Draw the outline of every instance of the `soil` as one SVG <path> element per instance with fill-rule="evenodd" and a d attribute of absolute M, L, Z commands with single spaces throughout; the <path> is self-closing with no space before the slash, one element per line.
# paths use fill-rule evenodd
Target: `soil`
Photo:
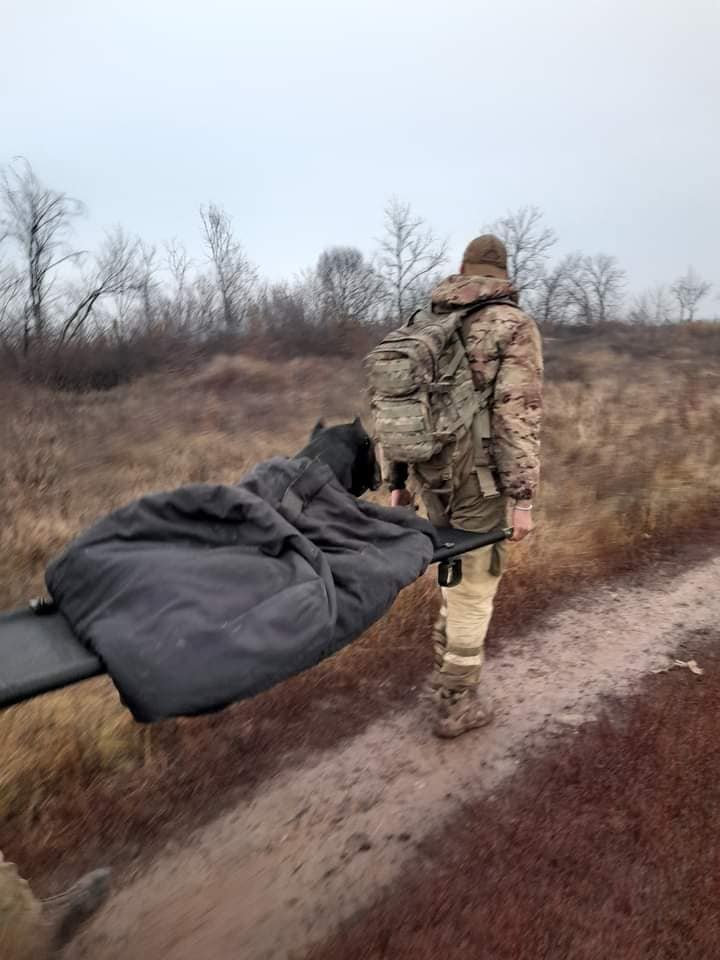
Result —
<path fill-rule="evenodd" d="M 298 957 L 399 882 L 412 865 L 418 845 L 479 797 L 490 797 L 528 757 L 538 757 L 604 710 L 611 700 L 632 693 L 646 674 L 667 667 L 685 637 L 684 659 L 691 655 L 702 664 L 704 630 L 714 627 L 720 615 L 719 559 L 711 558 L 670 578 L 663 576 L 628 585 L 613 584 L 576 595 L 570 604 L 505 644 L 485 667 L 486 686 L 496 705 L 496 723 L 452 742 L 436 741 L 430 733 L 430 707 L 419 703 L 408 711 L 377 722 L 333 752 L 311 756 L 303 766 L 272 777 L 249 800 L 179 844 L 167 848 L 152 865 L 120 890 L 66 954 L 67 960 L 115 960 L 140 957 L 156 960 L 212 960 Z"/>

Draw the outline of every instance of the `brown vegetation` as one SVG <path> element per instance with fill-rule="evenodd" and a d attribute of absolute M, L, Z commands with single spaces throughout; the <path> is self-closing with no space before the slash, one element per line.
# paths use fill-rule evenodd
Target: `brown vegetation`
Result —
<path fill-rule="evenodd" d="M 585 725 L 574 738 L 541 760 L 527 760 L 513 782 L 491 799 L 465 807 L 441 833 L 421 843 L 417 860 L 404 871 L 403 882 L 310 956 L 315 960 L 373 960 L 387 957 L 420 960 L 512 960 L 535 957 L 605 960 L 610 957 L 701 960 L 717 955 L 720 931 L 716 828 L 720 807 L 717 739 L 720 702 L 720 635 L 693 639 L 692 649 L 702 639 L 705 675 L 700 681 L 686 670 L 647 678 L 641 693 L 596 722 Z"/>
<path fill-rule="evenodd" d="M 359 731 L 365 722 L 405 700 L 429 663 L 428 634 L 434 591 L 431 576 L 401 597 L 388 620 L 335 659 L 259 698 L 209 718 L 135 727 L 106 681 L 95 681 L 0 714 L 0 849 L 21 861 L 26 872 L 72 871 L 102 856 L 125 861 L 173 832 L 179 823 L 199 822 L 283 764 Z M 199 481 L 233 482 L 260 458 L 296 450 L 319 413 L 344 419 L 363 407 L 361 374 L 356 363 L 307 358 L 271 363 L 246 355 L 215 358 L 194 373 L 149 375 L 138 382 L 100 393 L 73 394 L 4 383 L 0 403 L 8 413 L 0 424 L 0 603 L 5 607 L 21 604 L 41 589 L 43 566 L 76 532 L 108 510 L 150 490 Z M 516 549 L 499 601 L 493 636 L 581 582 L 640 563 L 655 549 L 720 518 L 720 451 L 714 438 L 718 415 L 717 366 L 720 332 L 712 328 L 687 328 L 647 338 L 642 356 L 639 333 L 549 342 L 545 466 L 538 530 L 531 543 Z"/>

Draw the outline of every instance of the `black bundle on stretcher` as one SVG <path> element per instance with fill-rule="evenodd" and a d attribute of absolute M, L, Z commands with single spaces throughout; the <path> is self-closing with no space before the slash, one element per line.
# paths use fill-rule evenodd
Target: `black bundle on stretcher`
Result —
<path fill-rule="evenodd" d="M 192 485 L 144 497 L 106 516 L 74 541 L 48 565 L 45 578 L 50 599 L 0 616 L 0 709 L 98 675 L 109 673 L 123 703 L 139 723 L 211 712 L 257 694 L 309 668 L 351 643 L 390 609 L 400 591 L 424 574 L 430 564 L 439 564 L 439 583 L 450 588 L 461 580 L 461 555 L 507 538 L 508 529 L 481 534 L 449 528 L 437 530 L 412 510 L 392 509 L 358 498 L 371 487 L 376 468 L 372 446 L 359 421 L 337 427 L 316 426 L 309 445 L 294 459 L 276 458 L 259 464 L 237 485 Z"/>
<path fill-rule="evenodd" d="M 78 639 L 62 614 L 51 605 L 36 603 L 27 607 L 0 615 L 0 709 L 15 705 L 41 695 L 106 673 L 101 660 Z M 439 564 L 439 582 L 444 586 L 453 586 L 460 582 L 462 574 L 462 554 L 500 541 L 508 537 L 508 530 L 481 534 L 450 528 L 437 529 L 438 545 L 430 563 Z"/>

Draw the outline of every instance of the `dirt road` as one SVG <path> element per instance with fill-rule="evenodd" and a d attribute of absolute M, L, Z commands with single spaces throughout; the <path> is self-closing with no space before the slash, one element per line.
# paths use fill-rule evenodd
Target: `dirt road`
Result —
<path fill-rule="evenodd" d="M 575 597 L 573 603 L 489 660 L 485 675 L 499 713 L 495 725 L 454 742 L 436 742 L 428 733 L 428 715 L 422 707 L 374 726 L 342 748 L 272 781 L 252 800 L 194 836 L 180 850 L 166 851 L 145 874 L 117 893 L 101 915 L 66 954 L 72 960 L 118 960 L 136 956 L 152 960 L 256 960 L 297 956 L 401 877 L 416 843 L 458 811 L 463 801 L 495 789 L 515 769 L 527 752 L 550 748 L 555 737 L 568 734 L 599 711 L 604 697 L 627 694 L 641 675 L 665 665 L 680 640 L 705 627 L 716 625 L 720 616 L 720 559 L 712 559 L 673 578 L 633 587 L 608 587 Z M 702 662 L 702 648 L 692 651 Z"/>

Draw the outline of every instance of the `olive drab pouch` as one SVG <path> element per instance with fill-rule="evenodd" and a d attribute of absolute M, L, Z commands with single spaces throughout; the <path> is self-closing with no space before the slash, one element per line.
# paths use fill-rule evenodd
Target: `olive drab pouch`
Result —
<path fill-rule="evenodd" d="M 365 361 L 377 439 L 389 460 L 411 464 L 423 463 L 433 459 L 449 442 L 457 442 L 470 432 L 478 405 L 463 330 L 464 319 L 475 310 L 460 310 L 440 316 L 422 309 L 415 312 L 404 326 L 387 335 L 370 353 Z"/>

